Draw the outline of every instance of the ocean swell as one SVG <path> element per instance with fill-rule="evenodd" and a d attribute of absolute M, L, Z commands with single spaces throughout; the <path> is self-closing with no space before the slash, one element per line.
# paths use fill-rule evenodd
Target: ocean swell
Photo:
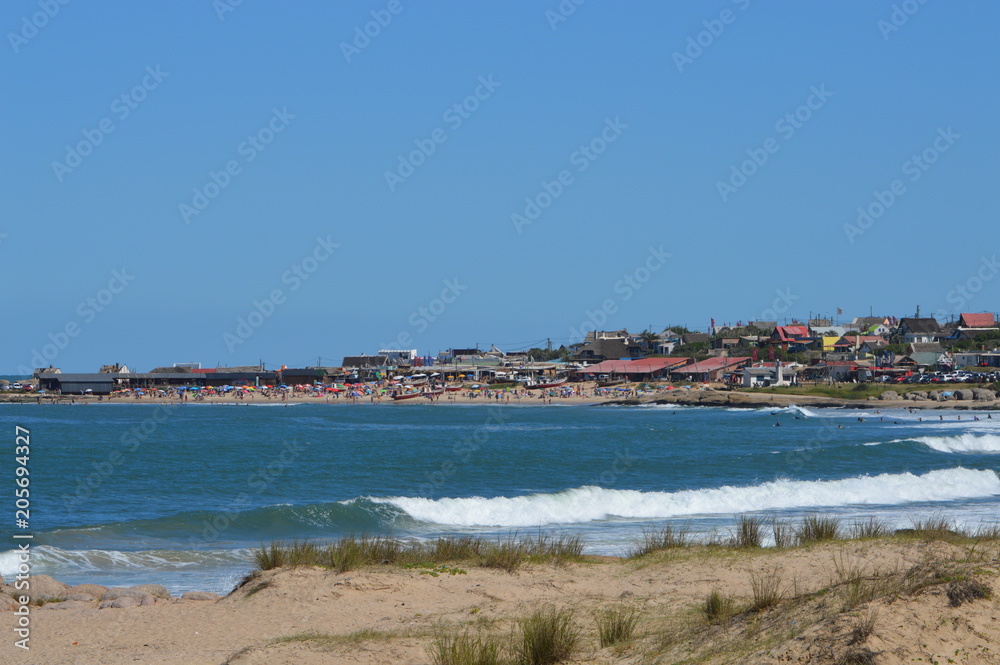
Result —
<path fill-rule="evenodd" d="M 752 486 L 723 486 L 718 488 L 664 492 L 607 489 L 589 486 L 548 494 L 489 498 L 477 497 L 432 499 L 408 497 L 368 498 L 374 502 L 395 506 L 416 520 L 432 524 L 473 527 L 533 527 L 545 525 L 583 523 L 612 518 L 635 519 L 659 519 L 691 515 L 732 514 L 744 511 L 858 505 L 896 505 L 914 502 L 959 500 L 1000 495 L 1000 479 L 994 471 L 959 468 L 932 471 L 921 475 L 907 473 L 857 477 L 828 481 L 775 480 Z"/>

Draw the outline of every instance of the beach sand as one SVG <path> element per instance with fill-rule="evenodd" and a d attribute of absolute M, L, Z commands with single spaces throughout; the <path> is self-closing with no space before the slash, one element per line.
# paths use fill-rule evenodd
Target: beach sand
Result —
<path fill-rule="evenodd" d="M 147 607 L 96 609 L 96 602 L 33 607 L 29 653 L 11 647 L 15 616 L 9 611 L 0 612 L 5 645 L 0 650 L 0 663 L 144 663 L 197 664 L 428 663 L 435 631 L 485 630 L 510 641 L 518 619 L 541 607 L 572 608 L 581 639 L 571 663 L 671 663 L 688 658 L 705 663 L 833 663 L 851 653 L 874 652 L 876 663 L 1000 663 L 1000 605 L 996 599 L 972 599 L 953 607 L 948 594 L 956 580 L 977 579 L 993 585 L 1000 570 L 997 541 L 961 544 L 894 538 L 877 541 L 842 541 L 783 550 L 677 549 L 636 560 L 597 558 L 584 562 L 526 564 L 513 574 L 471 565 L 431 574 L 429 570 L 388 565 L 340 573 L 315 567 L 266 571 L 220 601 L 162 599 Z M 740 612 L 727 622 L 711 625 L 699 609 L 712 589 L 733 597 L 738 607 L 746 607 L 753 595 L 751 579 L 769 579 L 777 570 L 783 599 L 772 609 Z M 624 645 L 600 648 L 593 611 L 619 605 L 639 609 L 638 637 Z M 874 633 L 864 641 L 852 640 L 851 630 L 870 609 L 878 612 Z M 857 602 L 865 586 L 878 590 L 869 602 Z"/>
<path fill-rule="evenodd" d="M 625 394 L 595 395 L 596 384 L 592 382 L 568 384 L 585 395 L 556 396 L 543 400 L 539 390 L 528 391 L 520 396 L 486 397 L 484 391 L 475 391 L 475 398 L 467 391 L 445 393 L 433 401 L 424 397 L 395 401 L 390 397 L 384 397 L 376 403 L 369 395 L 353 400 L 347 397 L 316 397 L 293 393 L 286 398 L 256 394 L 241 400 L 229 395 L 209 396 L 197 401 L 190 399 L 182 404 L 234 405 L 281 404 L 314 404 L 332 406 L 401 407 L 435 404 L 538 406 L 543 405 L 643 405 L 652 404 L 694 406 L 717 406 L 739 408 L 782 408 L 792 406 L 824 408 L 889 409 L 912 409 L 993 410 L 1000 409 L 1000 400 L 980 400 L 914 401 L 902 399 L 872 400 L 731 390 L 720 384 L 695 384 L 631 396 Z M 149 397 L 117 397 L 100 400 L 95 396 L 43 396 L 40 404 L 141 404 L 182 403 L 177 398 Z M 18 401 L 30 404 L 37 403 L 37 397 L 8 395 L 0 401 Z M 638 388 L 637 384 L 629 384 L 627 388 Z M 850 389 L 845 384 L 845 394 Z"/>

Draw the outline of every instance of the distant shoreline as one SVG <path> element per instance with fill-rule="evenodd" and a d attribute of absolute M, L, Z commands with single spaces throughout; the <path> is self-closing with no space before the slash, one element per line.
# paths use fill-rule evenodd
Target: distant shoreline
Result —
<path fill-rule="evenodd" d="M 464 394 L 454 393 L 433 401 L 435 405 L 531 406 L 628 406 L 669 405 L 757 409 L 799 407 L 866 410 L 895 409 L 970 411 L 989 411 L 1000 410 L 1000 400 L 983 401 L 963 400 L 933 401 L 918 401 L 901 399 L 883 400 L 855 400 L 832 397 L 777 393 L 776 394 L 709 389 L 678 389 L 663 393 L 624 398 L 615 396 L 555 397 L 543 401 L 535 391 L 526 396 L 497 399 L 483 396 L 471 398 Z M 268 406 L 310 404 L 337 407 L 389 406 L 398 404 L 389 397 L 383 397 L 380 402 L 372 402 L 369 395 L 353 401 L 349 398 L 328 399 L 302 396 L 237 400 L 230 396 L 215 396 L 196 401 L 181 401 L 175 398 L 149 397 L 103 399 L 85 396 L 42 396 L 39 404 L 38 396 L 26 395 L 0 396 L 0 404 L 75 405 L 163 405 Z M 397 402 L 402 406 L 433 403 L 428 398 L 418 398 Z"/>

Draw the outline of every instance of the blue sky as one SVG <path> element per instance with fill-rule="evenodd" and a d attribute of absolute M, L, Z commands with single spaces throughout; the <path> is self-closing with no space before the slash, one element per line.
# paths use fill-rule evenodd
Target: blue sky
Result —
<path fill-rule="evenodd" d="M 995 29 L 1000 11 L 992 2 L 814 3 L 725 1 L 698 3 L 433 3 L 429 2 L 275 3 L 192 0 L 162 3 L 14 1 L 0 8 L 5 35 L 0 260 L 5 270 L 2 374 L 49 362 L 68 371 L 95 371 L 100 364 L 124 361 L 141 370 L 171 363 L 301 365 L 397 346 L 432 354 L 453 346 L 521 348 L 548 338 L 566 344 L 593 326 L 637 330 L 677 323 L 704 330 L 708 323 L 845 311 L 845 317 L 875 313 L 951 315 L 996 309 L 995 223 L 998 89 Z M 874 214 L 859 224 L 859 207 Z"/>

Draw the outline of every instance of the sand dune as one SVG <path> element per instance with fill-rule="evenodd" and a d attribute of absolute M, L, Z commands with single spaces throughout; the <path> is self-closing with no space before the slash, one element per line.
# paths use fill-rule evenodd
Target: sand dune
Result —
<path fill-rule="evenodd" d="M 571 662 L 631 663 L 674 662 L 687 658 L 714 663 L 774 663 L 835 662 L 849 653 L 874 655 L 876 663 L 949 662 L 1000 663 L 1000 607 L 995 599 L 971 599 L 954 608 L 948 595 L 955 585 L 980 580 L 990 585 L 1000 571 L 997 542 L 961 545 L 892 539 L 884 541 L 845 541 L 784 550 L 712 550 L 689 548 L 654 554 L 638 560 L 596 559 L 563 565 L 529 564 L 515 573 L 458 564 L 444 568 L 383 566 L 342 573 L 316 568 L 268 570 L 218 602 L 170 599 L 144 607 L 97 609 L 95 604 L 68 609 L 33 608 L 30 655 L 5 646 L 0 652 L 0 662 L 232 664 L 315 663 L 430 663 L 429 647 L 437 631 L 486 630 L 509 640 L 517 619 L 542 606 L 572 608 L 582 640 Z M 741 611 L 722 624 L 709 623 L 699 609 L 712 589 L 733 597 L 738 610 L 752 601 L 752 578 L 768 579 L 778 576 L 783 598 L 777 606 L 760 612 Z M 638 636 L 625 646 L 599 648 L 592 611 L 621 604 L 640 610 Z M 874 634 L 862 643 L 851 644 L 852 627 L 872 608 L 878 613 Z M 11 612 L 1 612 L 0 623 L 9 641 L 15 619 Z"/>

